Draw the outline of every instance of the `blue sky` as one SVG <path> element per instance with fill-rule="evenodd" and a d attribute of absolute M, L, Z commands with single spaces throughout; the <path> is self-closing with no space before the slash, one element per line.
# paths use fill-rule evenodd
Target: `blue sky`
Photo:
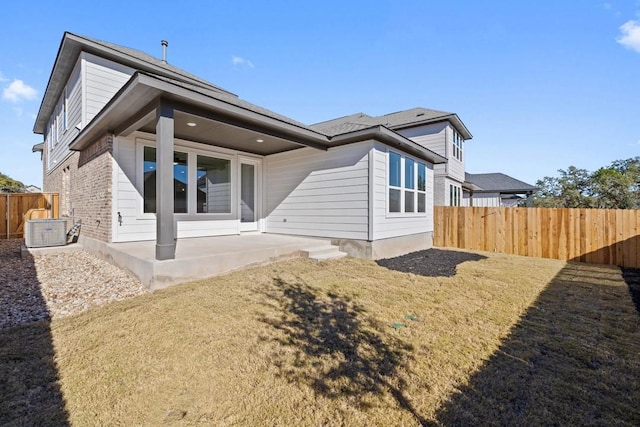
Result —
<path fill-rule="evenodd" d="M 573 165 L 592 171 L 615 160 L 640 155 L 640 1 L 448 1 L 286 1 L 74 2 L 62 1 L 4 2 L 0 39 L 0 171 L 27 184 L 42 184 L 41 162 L 30 148 L 43 139 L 31 131 L 64 30 L 89 36 L 161 56 L 160 39 L 169 40 L 168 61 L 229 90 L 252 102 L 308 124 L 357 112 L 378 115 L 419 106 L 458 113 L 475 137 L 466 144 L 467 172 L 502 172 L 530 183 Z"/>

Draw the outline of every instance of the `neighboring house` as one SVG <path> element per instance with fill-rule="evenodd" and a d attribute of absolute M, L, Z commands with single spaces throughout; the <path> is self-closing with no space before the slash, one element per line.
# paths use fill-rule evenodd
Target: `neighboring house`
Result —
<path fill-rule="evenodd" d="M 472 137 L 456 114 L 417 109 L 376 117 L 345 118 L 308 126 L 245 101 L 236 95 L 140 51 L 69 33 L 64 34 L 33 130 L 45 139 L 33 149 L 42 152 L 45 192 L 60 192 L 60 213 L 82 223 L 84 246 L 98 248 L 110 242 L 156 240 L 156 259 L 173 259 L 177 238 L 239 234 L 245 232 L 274 233 L 328 238 L 352 255 L 374 258 L 392 256 L 432 246 L 434 191 L 436 201 L 446 201 L 447 184 L 461 187 L 464 177 L 462 142 Z"/>
<path fill-rule="evenodd" d="M 471 174 L 467 173 L 464 188 L 464 193 L 463 206 L 486 207 L 514 207 L 522 205 L 530 206 L 533 194 L 539 188 L 501 173 Z"/>
<path fill-rule="evenodd" d="M 34 185 L 29 185 L 24 187 L 24 192 L 27 193 L 40 193 L 42 189 Z"/>

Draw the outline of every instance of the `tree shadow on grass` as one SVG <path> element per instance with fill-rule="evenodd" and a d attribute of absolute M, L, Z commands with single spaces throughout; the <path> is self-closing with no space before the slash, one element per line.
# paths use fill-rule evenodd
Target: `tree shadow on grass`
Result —
<path fill-rule="evenodd" d="M 275 341 L 295 351 L 293 361 L 285 356 L 276 356 L 275 362 L 282 376 L 292 383 L 304 382 L 319 395 L 333 399 L 346 399 L 352 404 L 364 409 L 369 406 L 367 397 L 389 393 L 401 408 L 410 412 L 421 424 L 426 425 L 426 421 L 416 412 L 411 403 L 401 392 L 406 382 L 398 372 L 406 369 L 412 353 L 413 347 L 390 335 L 383 335 L 384 326 L 367 317 L 364 309 L 347 297 L 331 293 L 319 297 L 312 288 L 298 280 L 299 283 L 290 283 L 278 278 L 274 283 L 277 288 L 275 292 L 268 292 L 271 307 L 282 313 L 278 319 L 265 318 L 261 320 L 285 335 Z"/>
<path fill-rule="evenodd" d="M 571 263 L 559 272 L 524 315 L 499 348 L 478 372 L 471 377 L 469 383 L 461 387 L 437 413 L 438 422 L 444 425 L 640 425 L 640 322 L 629 302 L 629 296 L 617 268 Z"/>
<path fill-rule="evenodd" d="M 471 261 L 479 261 L 487 258 L 485 256 L 469 252 L 445 250 L 432 248 L 426 250 L 418 251 L 392 258 L 377 260 L 377 264 L 388 269 L 408 273 L 430 277 L 450 277 L 454 276 L 458 265 L 464 262 Z"/>
<path fill-rule="evenodd" d="M 623 277 L 628 287 L 630 295 L 639 315 L 640 313 L 640 269 L 628 268 L 621 268 Z"/>
<path fill-rule="evenodd" d="M 69 425 L 63 397 L 58 382 L 58 373 L 55 362 L 55 354 L 50 326 L 50 318 L 44 298 L 41 294 L 33 257 L 20 258 L 20 240 L 12 241 L 0 241 L 0 271 L 0 383 L 0 425 L 13 425 L 17 426 L 46 425 L 65 426 Z"/>

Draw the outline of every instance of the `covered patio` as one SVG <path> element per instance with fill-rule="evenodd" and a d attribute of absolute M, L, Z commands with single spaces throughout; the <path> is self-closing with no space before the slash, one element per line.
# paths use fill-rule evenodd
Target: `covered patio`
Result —
<path fill-rule="evenodd" d="M 183 238 L 177 241 L 174 259 L 160 261 L 156 260 L 156 241 L 110 243 L 93 247 L 91 242 L 84 242 L 86 250 L 110 262 L 134 275 L 145 285 L 151 289 L 157 289 L 180 283 L 214 276 L 255 265 L 261 265 L 278 260 L 299 257 L 306 257 L 317 260 L 345 256 L 329 240 L 325 239 L 290 236 L 274 234 L 253 233 L 247 234 L 211 237 Z"/>
<path fill-rule="evenodd" d="M 174 140 L 194 141 L 201 145 L 224 148 L 255 157 L 242 160 L 240 166 L 248 165 L 246 175 L 242 175 L 243 181 L 251 184 L 242 185 L 243 193 L 248 185 L 246 204 L 244 192 L 237 208 L 235 199 L 225 200 L 224 212 L 228 219 L 245 221 L 244 204 L 248 206 L 250 227 L 241 227 L 235 232 L 260 231 L 262 181 L 259 177 L 262 156 L 308 147 L 325 151 L 331 146 L 325 135 L 309 129 L 304 125 L 240 100 L 235 95 L 137 71 L 88 126 L 83 129 L 69 148 L 83 153 L 104 134 L 110 134 L 117 138 L 125 138 L 137 132 L 154 139 L 151 179 L 153 188 L 143 192 L 154 200 L 144 200 L 145 208 L 140 214 L 152 214 L 156 225 L 155 242 L 132 243 L 128 247 L 146 247 L 153 243 L 155 260 L 177 260 L 178 220 L 185 221 L 211 220 L 211 215 L 197 217 L 196 200 L 200 197 L 191 197 L 190 206 L 184 206 L 189 198 L 176 202 L 174 192 L 177 179 L 174 166 L 188 163 L 176 157 Z M 234 173 L 230 183 L 235 190 L 227 191 L 241 193 Z M 125 222 L 119 210 L 117 210 L 118 227 Z M 194 188 L 196 183 L 184 181 L 178 185 Z M 204 213 L 218 213 L 214 208 L 213 212 L 204 209 Z"/>

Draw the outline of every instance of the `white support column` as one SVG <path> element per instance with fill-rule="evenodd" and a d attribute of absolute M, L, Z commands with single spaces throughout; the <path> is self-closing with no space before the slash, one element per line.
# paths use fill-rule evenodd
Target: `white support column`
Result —
<path fill-rule="evenodd" d="M 163 260 L 174 259 L 176 246 L 176 226 L 174 218 L 174 180 L 173 167 L 174 145 L 174 114 L 173 107 L 165 101 L 161 100 L 156 112 L 156 260 Z"/>

